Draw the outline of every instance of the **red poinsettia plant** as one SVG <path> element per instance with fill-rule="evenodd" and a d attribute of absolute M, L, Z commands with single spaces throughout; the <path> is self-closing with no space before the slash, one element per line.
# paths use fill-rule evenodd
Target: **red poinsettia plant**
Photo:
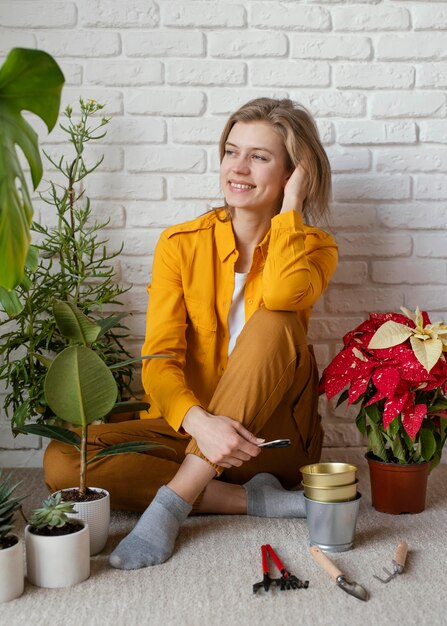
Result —
<path fill-rule="evenodd" d="M 320 394 L 325 393 L 329 400 L 342 391 L 336 406 L 347 400 L 349 405 L 360 405 L 356 423 L 361 433 L 367 435 L 369 452 L 376 458 L 386 462 L 405 464 L 431 462 L 431 470 L 439 463 L 447 436 L 447 361 L 444 354 L 447 350 L 447 325 L 442 322 L 432 324 L 427 313 L 418 309 L 414 313 L 402 307 L 402 313 L 372 313 L 366 321 L 343 337 L 344 347 L 324 371 L 320 383 Z"/>

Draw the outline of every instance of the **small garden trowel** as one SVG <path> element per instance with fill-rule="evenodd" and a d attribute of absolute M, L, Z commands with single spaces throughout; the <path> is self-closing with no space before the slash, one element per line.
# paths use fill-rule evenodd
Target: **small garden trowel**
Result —
<path fill-rule="evenodd" d="M 310 551 L 313 557 L 331 577 L 341 589 L 360 600 L 367 601 L 369 597 L 367 590 L 359 584 L 353 581 L 353 582 L 348 581 L 345 576 L 327 556 L 316 546 L 311 546 Z"/>

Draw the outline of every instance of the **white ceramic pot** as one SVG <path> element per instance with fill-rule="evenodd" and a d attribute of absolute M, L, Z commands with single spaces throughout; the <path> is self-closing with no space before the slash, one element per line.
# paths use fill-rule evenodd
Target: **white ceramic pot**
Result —
<path fill-rule="evenodd" d="M 31 533 L 29 524 L 25 529 L 26 558 L 27 568 L 27 578 L 34 585 L 47 588 L 56 588 L 72 586 L 88 578 L 90 574 L 89 526 L 80 522 L 81 530 L 71 534 L 55 536 L 42 536 Z"/>
<path fill-rule="evenodd" d="M 24 588 L 24 566 L 23 543 L 19 538 L 16 544 L 6 549 L 0 549 L 0 602 L 4 602 L 12 600 L 22 595 Z"/>
<path fill-rule="evenodd" d="M 75 502 L 74 507 L 76 512 L 68 514 L 68 516 L 77 519 L 81 519 L 88 524 L 90 535 L 90 554 L 95 555 L 102 551 L 108 539 L 110 518 L 110 497 L 109 492 L 101 488 L 89 487 L 89 489 L 105 492 L 106 496 L 98 500 L 87 502 Z M 62 490 L 62 494 L 66 489 Z"/>

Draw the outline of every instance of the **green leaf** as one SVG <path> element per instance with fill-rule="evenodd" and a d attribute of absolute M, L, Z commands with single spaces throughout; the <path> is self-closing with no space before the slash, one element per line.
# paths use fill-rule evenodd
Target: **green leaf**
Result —
<path fill-rule="evenodd" d="M 367 427 L 368 447 L 371 452 L 377 457 L 384 461 L 388 460 L 387 454 L 385 446 L 383 439 L 382 432 L 379 427 L 375 422 L 371 422 Z"/>
<path fill-rule="evenodd" d="M 25 266 L 31 273 L 35 272 L 37 270 L 39 261 L 39 252 L 37 247 L 33 245 L 30 245 L 27 255 Z"/>
<path fill-rule="evenodd" d="M 434 404 L 429 406 L 429 413 L 436 413 L 437 411 L 446 410 L 447 408 L 447 398 L 440 398 L 438 397 L 435 402 Z"/>
<path fill-rule="evenodd" d="M 17 293 L 14 289 L 8 290 L 0 286 L 0 304 L 9 317 L 12 318 L 18 316 L 23 310 L 24 306 L 20 300 Z M 38 262 L 38 249 L 34 246 L 30 246 L 28 250 L 25 266 L 30 272 L 34 272 L 37 268 Z M 24 291 L 27 291 L 34 285 L 27 274 L 23 274 L 20 286 Z"/>
<path fill-rule="evenodd" d="M 22 426 L 27 418 L 29 417 L 30 411 L 30 404 L 29 400 L 27 400 L 17 408 L 14 412 L 12 421 L 19 426 Z"/>
<path fill-rule="evenodd" d="M 362 408 L 358 414 L 356 418 L 356 425 L 361 434 L 364 435 L 366 432 L 366 414 L 364 409 Z"/>
<path fill-rule="evenodd" d="M 440 418 L 440 431 L 445 440 L 446 436 L 447 438 L 447 418 Z"/>
<path fill-rule="evenodd" d="M 29 424 L 19 428 L 14 429 L 16 433 L 31 434 L 44 437 L 72 445 L 79 449 L 78 447 L 81 443 L 81 437 L 75 432 L 65 428 L 51 425 L 41 424 Z"/>
<path fill-rule="evenodd" d="M 369 419 L 376 424 L 382 424 L 383 418 L 382 412 L 378 408 L 377 404 L 373 404 L 367 407 L 363 407 Z"/>
<path fill-rule="evenodd" d="M 91 320 L 84 314 L 72 303 L 56 300 L 53 306 L 53 313 L 58 327 L 61 333 L 67 338 L 81 343 L 86 346 L 96 340 L 101 330 L 100 326 Z"/>
<path fill-rule="evenodd" d="M 30 111 L 42 119 L 50 132 L 57 120 L 64 77 L 59 67 L 52 57 L 43 51 L 18 48 L 11 51 L 0 69 L 0 285 L 8 289 L 14 288 L 21 282 L 30 239 L 29 229 L 32 217 L 32 207 L 26 179 L 23 172 L 16 146 L 21 149 L 30 167 L 33 187 L 36 188 L 42 176 L 42 164 L 39 152 L 37 135 L 21 114 L 22 110 Z"/>
<path fill-rule="evenodd" d="M 57 355 L 47 373 L 45 380 L 45 396 L 48 404 L 55 414 L 61 419 L 76 425 L 88 424 L 95 420 L 103 418 L 114 406 L 117 396 L 117 386 L 112 374 L 102 359 L 92 349 L 82 346 L 70 346 Z"/>
<path fill-rule="evenodd" d="M 336 407 L 338 407 L 343 403 L 349 398 L 349 392 L 346 388 L 340 395 L 336 403 Z"/>
<path fill-rule="evenodd" d="M 413 449 L 414 442 L 408 434 L 402 424 L 401 427 L 399 431 L 403 439 L 405 444 L 409 450 Z M 400 416 L 398 416 L 399 418 L 400 420 Z"/>
<path fill-rule="evenodd" d="M 399 460 L 402 464 L 409 463 L 411 455 L 411 451 L 406 450 L 402 440 L 398 432 L 391 443 L 392 452 L 395 458 Z"/>
<path fill-rule="evenodd" d="M 11 319 L 20 314 L 20 313 L 23 310 L 24 306 L 19 299 L 16 291 L 12 290 L 8 290 L 1 286 L 0 287 L 0 304 L 2 308 Z"/>
<path fill-rule="evenodd" d="M 422 428 L 419 433 L 419 439 L 420 453 L 424 460 L 428 462 L 434 457 L 436 450 L 436 440 L 434 435 L 429 429 Z"/>
<path fill-rule="evenodd" d="M 101 337 L 109 330 L 116 326 L 122 319 L 128 315 L 126 312 L 121 314 L 102 319 L 98 319 L 96 322 L 100 327 L 101 329 L 99 333 L 97 338 Z"/>
<path fill-rule="evenodd" d="M 47 368 L 49 368 L 53 362 L 54 359 L 49 358 L 43 355 L 37 353 L 33 353 L 32 356 L 38 360 L 40 362 Z"/>
<path fill-rule="evenodd" d="M 396 416 L 389 425 L 387 429 L 387 433 L 389 434 L 391 438 L 394 438 L 398 433 L 402 426 L 398 416 Z"/>
<path fill-rule="evenodd" d="M 125 442 L 106 447 L 100 451 L 88 460 L 87 463 L 88 464 L 100 458 L 121 454 L 138 452 L 141 453 L 157 448 L 170 450 L 175 452 L 172 448 L 159 444 L 147 442 Z"/>

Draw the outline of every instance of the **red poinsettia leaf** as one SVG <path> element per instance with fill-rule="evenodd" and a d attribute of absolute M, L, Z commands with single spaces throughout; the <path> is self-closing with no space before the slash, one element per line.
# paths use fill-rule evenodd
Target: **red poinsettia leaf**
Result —
<path fill-rule="evenodd" d="M 423 324 L 424 327 L 429 324 L 431 324 L 431 322 L 428 314 L 426 311 L 422 311 L 421 314 L 422 314 Z"/>
<path fill-rule="evenodd" d="M 371 349 L 370 351 L 373 356 L 376 360 L 387 361 L 391 364 L 398 364 L 403 360 L 409 357 L 408 352 L 413 352 L 407 348 L 405 343 L 403 343 L 389 348 Z"/>
<path fill-rule="evenodd" d="M 345 388 L 351 381 L 369 372 L 372 366 L 369 362 L 362 360 L 356 356 L 354 348 L 346 348 L 339 353 L 327 367 L 324 371 L 320 385 L 320 393 L 326 393 L 329 400 Z"/>
<path fill-rule="evenodd" d="M 424 404 L 417 404 L 409 408 L 405 407 L 402 411 L 402 421 L 404 428 L 410 437 L 413 441 L 419 431 L 423 420 L 427 414 L 427 406 Z"/>
<path fill-rule="evenodd" d="M 420 389 L 424 391 L 430 391 L 437 388 L 441 386 L 442 382 L 435 380 L 426 383 L 422 383 L 416 387 L 416 389 Z"/>
<path fill-rule="evenodd" d="M 366 392 L 370 378 L 368 374 L 364 376 L 360 377 L 353 381 L 352 382 L 349 390 L 349 394 L 348 405 L 352 404 Z"/>
<path fill-rule="evenodd" d="M 371 320 L 367 320 L 362 323 L 353 330 L 345 334 L 343 338 L 343 342 L 345 346 L 350 345 L 354 337 L 359 337 L 366 333 L 373 335 L 376 329 L 374 324 Z"/>
<path fill-rule="evenodd" d="M 383 396 L 381 397 L 386 397 L 390 399 L 394 397 L 398 385 L 400 381 L 400 376 L 398 370 L 393 367 L 385 367 L 376 370 L 372 378 L 372 380 L 377 389 L 382 392 Z"/>
<path fill-rule="evenodd" d="M 379 327 L 387 321 L 394 321 L 398 323 L 404 324 L 415 329 L 415 325 L 412 320 L 411 320 L 404 315 L 399 313 L 389 312 L 384 314 L 378 313 L 371 313 L 370 318 L 375 324 L 377 329 Z"/>
<path fill-rule="evenodd" d="M 402 410 L 406 403 L 408 398 L 409 393 L 405 393 L 405 394 L 386 401 L 384 405 L 383 420 L 383 425 L 384 429 L 388 428 L 389 424 L 393 421 Z"/>
<path fill-rule="evenodd" d="M 371 396 L 370 400 L 363 406 L 367 407 L 381 400 L 385 397 L 382 391 L 377 391 L 372 398 Z"/>

